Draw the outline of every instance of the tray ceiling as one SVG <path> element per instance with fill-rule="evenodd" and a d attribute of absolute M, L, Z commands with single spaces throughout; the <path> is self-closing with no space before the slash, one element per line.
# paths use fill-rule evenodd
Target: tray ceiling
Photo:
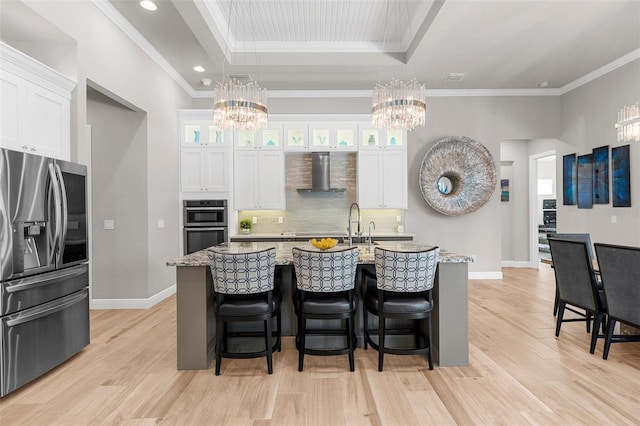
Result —
<path fill-rule="evenodd" d="M 427 89 L 468 90 L 538 89 L 543 81 L 549 89 L 561 88 L 612 63 L 619 63 L 640 58 L 640 2 L 635 0 L 568 0 L 538 1 L 516 0 L 422 0 L 227 0 L 156 0 L 158 11 L 149 13 L 132 0 L 92 0 L 102 8 L 108 5 L 120 18 L 125 18 L 195 91 L 210 91 L 212 87 L 202 85 L 202 79 L 220 80 L 223 74 L 249 74 L 269 90 L 368 90 L 379 80 L 416 77 L 427 85 Z M 449 73 L 467 73 L 463 81 L 447 80 Z M 207 70 L 201 74 L 192 70 L 197 63 Z"/>

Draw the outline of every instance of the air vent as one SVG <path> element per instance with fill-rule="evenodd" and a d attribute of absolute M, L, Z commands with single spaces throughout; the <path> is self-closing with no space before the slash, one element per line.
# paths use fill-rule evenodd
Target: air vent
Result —
<path fill-rule="evenodd" d="M 251 78 L 249 74 L 227 74 L 226 77 L 230 80 L 236 80 L 244 83 L 248 83 L 251 79 Z"/>
<path fill-rule="evenodd" d="M 448 76 L 442 81 L 449 82 L 459 82 L 463 80 L 468 74 L 469 73 L 449 73 Z"/>

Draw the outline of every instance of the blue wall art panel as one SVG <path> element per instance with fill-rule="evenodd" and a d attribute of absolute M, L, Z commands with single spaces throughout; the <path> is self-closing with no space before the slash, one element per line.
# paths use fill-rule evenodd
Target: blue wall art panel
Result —
<path fill-rule="evenodd" d="M 630 152 L 629 154 L 630 145 L 623 146 L 612 148 L 611 152 L 612 174 L 612 189 L 613 207 L 631 207 L 630 169 Z"/>
<path fill-rule="evenodd" d="M 509 202 L 509 179 L 501 179 L 501 201 Z"/>
<path fill-rule="evenodd" d="M 571 154 L 563 156 L 563 205 L 576 205 L 576 154 Z"/>
<path fill-rule="evenodd" d="M 577 177 L 577 196 L 578 208 L 582 209 L 587 208 L 592 208 L 593 204 L 593 155 L 591 154 L 578 156 Z"/>
<path fill-rule="evenodd" d="M 609 204 L 609 146 L 598 147 L 593 149 L 593 168 L 594 172 L 593 181 L 593 192 L 594 190 L 593 198 L 594 204 Z"/>

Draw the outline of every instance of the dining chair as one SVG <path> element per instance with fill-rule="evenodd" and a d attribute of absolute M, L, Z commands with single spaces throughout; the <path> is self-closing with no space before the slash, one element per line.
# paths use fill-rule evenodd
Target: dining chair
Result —
<path fill-rule="evenodd" d="M 412 252 L 391 250 L 375 247 L 375 276 L 363 268 L 364 283 L 364 318 L 365 350 L 368 344 L 378 351 L 378 370 L 383 372 L 384 354 L 427 354 L 429 370 L 433 370 L 431 313 L 433 308 L 432 293 L 436 272 L 439 251 L 438 247 Z M 385 340 L 391 335 L 413 335 L 413 347 L 399 346 L 393 347 Z M 411 320 L 413 324 L 410 328 L 402 327 L 388 328 L 387 320 Z M 378 325 L 376 329 L 368 329 L 368 312 L 378 317 Z M 377 342 L 370 336 L 378 334 Z"/>
<path fill-rule="evenodd" d="M 215 374 L 219 376 L 221 367 L 221 358 L 251 358 L 267 356 L 268 374 L 272 374 L 272 353 L 274 349 L 281 350 L 281 316 L 280 312 L 281 296 L 279 292 L 274 291 L 275 283 L 275 267 L 276 251 L 274 247 L 264 250 L 251 252 L 233 253 L 209 249 L 210 268 L 213 280 L 215 318 L 216 322 L 216 361 Z M 252 352 L 230 351 L 228 339 L 237 337 L 260 337 L 264 339 L 265 349 Z M 227 324 L 238 322 L 256 322 L 260 320 L 263 324 L 263 332 L 247 331 L 230 331 Z M 276 331 L 272 330 L 272 320 L 276 316 Z"/>
<path fill-rule="evenodd" d="M 589 258 L 592 263 L 594 258 L 593 253 L 593 246 L 590 234 L 588 233 L 549 233 L 548 237 L 552 238 L 570 240 L 585 242 L 587 246 Z M 558 307 L 558 293 L 556 288 L 556 293 L 554 301 L 553 314 L 554 316 L 557 315 Z M 590 327 L 591 321 L 586 321 L 587 332 L 590 332 Z M 577 312 L 571 308 L 567 307 L 564 309 L 568 309 L 575 313 L 581 314 L 583 313 Z M 601 285 L 598 280 L 596 275 L 596 281 L 597 285 Z"/>
<path fill-rule="evenodd" d="M 590 322 L 593 315 L 594 323 L 591 332 L 591 338 L 590 353 L 594 353 L 597 339 L 599 335 L 599 329 L 605 317 L 604 298 L 603 291 L 597 287 L 592 259 L 589 255 L 589 248 L 586 242 L 573 239 L 548 238 L 555 275 L 558 294 L 558 310 L 556 322 L 556 336 L 559 336 L 562 322 L 585 321 Z M 572 310 L 582 318 L 564 318 L 565 309 L 567 305 L 583 309 L 584 313 Z"/>
<path fill-rule="evenodd" d="M 326 251 L 309 250 L 296 247 L 292 249 L 295 276 L 294 308 L 298 319 L 296 342 L 299 357 L 298 362 L 298 370 L 303 372 L 304 354 L 311 355 L 328 356 L 348 353 L 350 371 L 354 371 L 354 353 L 356 346 L 355 323 L 355 315 L 357 310 L 358 300 L 355 288 L 355 281 L 359 251 L 357 247 Z M 307 346 L 307 335 L 323 336 L 342 335 L 346 341 L 345 346 L 340 348 L 312 348 Z M 345 320 L 344 328 L 332 329 L 322 325 L 312 329 L 307 327 L 308 319 L 317 320 Z"/>
<path fill-rule="evenodd" d="M 595 247 L 602 279 L 608 320 L 603 353 L 603 359 L 607 359 L 611 343 L 617 342 L 640 341 L 640 335 L 613 335 L 616 322 L 623 323 L 640 329 L 640 248 L 634 247 L 596 243 Z"/>

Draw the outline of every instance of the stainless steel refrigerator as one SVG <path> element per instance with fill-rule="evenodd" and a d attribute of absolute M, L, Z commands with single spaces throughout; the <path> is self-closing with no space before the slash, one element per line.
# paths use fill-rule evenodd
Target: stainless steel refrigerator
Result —
<path fill-rule="evenodd" d="M 86 184 L 86 166 L 6 149 L 0 149 L 0 397 L 5 395 L 38 377 L 68 359 L 89 344 L 89 293 Z"/>

